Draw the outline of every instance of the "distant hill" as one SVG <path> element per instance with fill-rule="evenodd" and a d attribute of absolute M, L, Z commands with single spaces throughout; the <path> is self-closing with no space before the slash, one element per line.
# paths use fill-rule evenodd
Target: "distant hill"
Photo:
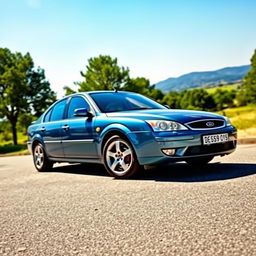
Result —
<path fill-rule="evenodd" d="M 250 65 L 242 65 L 244 66 L 228 67 L 214 71 L 194 72 L 185 74 L 176 78 L 169 78 L 163 81 L 156 83 L 156 88 L 166 93 L 170 91 L 181 91 L 194 88 L 203 87 L 211 87 L 226 84 L 230 84 L 235 83 L 241 81 L 250 69 Z"/>

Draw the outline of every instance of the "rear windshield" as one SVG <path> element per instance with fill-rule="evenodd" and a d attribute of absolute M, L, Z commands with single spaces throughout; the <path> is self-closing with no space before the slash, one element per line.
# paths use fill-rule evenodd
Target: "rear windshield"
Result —
<path fill-rule="evenodd" d="M 103 92 L 101 93 L 90 93 L 91 98 L 95 101 L 96 104 L 103 113 L 116 112 L 124 111 L 128 111 L 148 109 L 165 109 L 165 107 L 158 103 L 148 98 L 138 94 L 129 93 L 111 92 Z"/>

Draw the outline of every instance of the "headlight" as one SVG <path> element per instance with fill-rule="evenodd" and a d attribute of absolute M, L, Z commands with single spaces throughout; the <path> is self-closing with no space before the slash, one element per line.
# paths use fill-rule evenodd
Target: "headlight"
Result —
<path fill-rule="evenodd" d="M 177 122 L 172 121 L 160 120 L 146 120 L 146 121 L 152 128 L 155 132 L 168 131 L 186 130 L 188 130 L 188 128 L 181 124 Z"/>
<path fill-rule="evenodd" d="M 226 124 L 226 126 L 231 126 L 232 125 L 230 119 L 228 117 L 224 117 Z"/>

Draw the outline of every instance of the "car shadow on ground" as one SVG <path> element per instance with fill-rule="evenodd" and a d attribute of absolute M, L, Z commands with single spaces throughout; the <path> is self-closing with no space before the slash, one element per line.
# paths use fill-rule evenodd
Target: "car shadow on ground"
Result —
<path fill-rule="evenodd" d="M 51 172 L 55 172 L 71 174 L 83 175 L 100 176 L 109 176 L 105 169 L 104 170 L 104 166 L 100 164 L 93 164 L 87 163 L 89 164 L 71 164 L 58 166 L 54 166 Z"/>
<path fill-rule="evenodd" d="M 204 182 L 211 181 L 224 180 L 238 178 L 251 175 L 256 174 L 256 164 L 252 163 L 223 163 L 215 162 L 203 167 L 193 167 L 188 165 L 184 163 L 178 163 L 167 165 L 163 165 L 155 167 L 151 167 L 146 169 L 142 171 L 134 178 L 129 180 L 152 180 L 160 182 Z M 68 173 L 73 174 L 83 175 L 102 176 L 109 176 L 102 165 L 90 164 L 74 164 L 72 165 L 58 166 L 53 168 L 52 172 Z"/>
<path fill-rule="evenodd" d="M 256 174 L 256 164 L 242 163 L 211 163 L 206 166 L 202 167 L 193 167 L 188 165 L 184 163 L 178 163 L 162 167 L 164 166 L 160 166 L 144 171 L 141 175 L 141 179 L 148 180 L 162 181 L 171 182 L 204 182 L 211 181 L 224 180 L 238 178 L 250 175 Z"/>

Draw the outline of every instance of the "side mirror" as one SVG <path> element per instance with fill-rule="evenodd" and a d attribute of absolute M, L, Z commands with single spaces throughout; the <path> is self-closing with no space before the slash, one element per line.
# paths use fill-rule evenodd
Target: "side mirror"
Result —
<path fill-rule="evenodd" d="M 166 104 L 163 106 L 166 107 L 168 109 L 170 109 L 170 106 Z"/>
<path fill-rule="evenodd" d="M 85 108 L 78 108 L 80 109 L 75 109 L 74 114 L 74 116 L 79 117 L 93 117 L 93 114 L 90 112 Z"/>

